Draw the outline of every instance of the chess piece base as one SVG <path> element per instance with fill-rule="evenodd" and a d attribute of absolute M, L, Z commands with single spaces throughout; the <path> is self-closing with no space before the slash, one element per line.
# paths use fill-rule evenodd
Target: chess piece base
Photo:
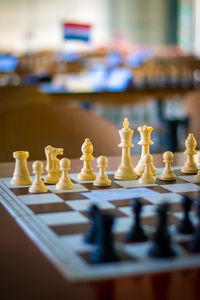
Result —
<path fill-rule="evenodd" d="M 176 175 L 172 172 L 164 172 L 166 173 L 162 173 L 159 177 L 159 179 L 166 181 L 175 181 L 176 179 Z"/>
<path fill-rule="evenodd" d="M 103 251 L 105 250 L 101 247 L 99 247 L 95 252 L 91 254 L 90 259 L 91 263 L 107 263 L 119 261 L 121 260 L 117 253 L 116 253 L 114 249 L 109 249 L 109 251 Z"/>
<path fill-rule="evenodd" d="M 151 174 L 145 174 L 147 175 L 143 175 L 139 180 L 139 183 L 144 184 L 155 184 L 156 182 L 156 178 Z"/>
<path fill-rule="evenodd" d="M 192 166 L 184 166 L 181 170 L 182 173 L 189 174 L 197 174 L 198 170 L 198 167 L 197 169 L 196 165 Z"/>
<path fill-rule="evenodd" d="M 34 184 L 29 188 L 29 192 L 32 193 L 45 193 L 49 190 L 48 189 L 44 184 L 42 181 L 39 185 L 37 182 L 37 185 L 34 185 Z"/>
<path fill-rule="evenodd" d="M 82 168 L 81 173 L 79 173 L 77 177 L 80 181 L 81 180 L 91 181 L 96 179 L 96 175 L 94 174 L 92 168 L 91 170 L 87 170 L 83 169 Z"/>
<path fill-rule="evenodd" d="M 74 185 L 71 181 L 65 182 L 67 181 L 63 182 L 58 182 L 56 185 L 56 189 L 61 190 L 67 190 L 74 189 Z"/>
<path fill-rule="evenodd" d="M 32 183 L 32 182 L 31 178 L 23 179 L 25 178 L 21 177 L 17 176 L 17 178 L 14 177 L 11 181 L 12 186 L 13 185 L 22 186 L 27 185 L 31 185 Z"/>
<path fill-rule="evenodd" d="M 194 182 L 200 182 L 200 172 L 199 170 L 196 176 L 194 176 Z"/>
<path fill-rule="evenodd" d="M 128 233 L 126 237 L 126 240 L 129 242 L 139 242 L 146 241 L 147 239 L 147 237 L 142 227 L 133 226 L 129 232 Z"/>
<path fill-rule="evenodd" d="M 53 174 L 49 174 L 45 176 L 44 181 L 45 183 L 50 184 L 57 184 L 61 176 L 61 172 L 57 172 Z"/>
<path fill-rule="evenodd" d="M 111 181 L 107 176 L 103 178 L 102 178 L 98 176 L 97 175 L 97 179 L 92 183 L 96 186 L 110 186 L 111 185 Z"/>
<path fill-rule="evenodd" d="M 160 247 L 156 245 L 153 245 L 153 246 L 149 251 L 148 255 L 151 257 L 155 257 L 159 258 L 158 257 L 162 258 L 166 257 L 166 258 L 170 257 L 174 257 L 176 254 L 174 250 L 170 247 Z"/>
<path fill-rule="evenodd" d="M 133 166 L 119 166 L 118 170 L 115 172 L 114 177 L 116 179 L 129 180 L 133 180 L 138 178 L 137 174 L 134 169 Z"/>

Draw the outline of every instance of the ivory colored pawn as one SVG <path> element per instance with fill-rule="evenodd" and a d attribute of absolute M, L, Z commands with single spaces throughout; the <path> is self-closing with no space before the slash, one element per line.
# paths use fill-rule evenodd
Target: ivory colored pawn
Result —
<path fill-rule="evenodd" d="M 92 183 L 96 186 L 109 186 L 111 185 L 111 181 L 105 173 L 105 172 L 107 165 L 107 157 L 103 156 L 99 156 L 101 157 L 98 157 L 97 162 L 99 169 L 99 175 L 98 173 L 96 180 Z"/>
<path fill-rule="evenodd" d="M 193 134 L 190 133 L 187 138 L 185 142 L 186 149 L 184 153 L 185 154 L 187 155 L 187 160 L 184 165 L 182 169 L 181 170 L 182 173 L 190 174 L 194 174 L 198 172 L 198 169 L 196 164 L 194 160 L 194 155 L 197 154 L 196 148 L 197 144 L 196 140 Z"/>
<path fill-rule="evenodd" d="M 68 172 L 70 169 L 70 160 L 66 158 L 64 158 L 60 160 L 60 169 L 62 173 L 61 177 L 59 181 L 56 185 L 56 189 L 59 190 L 63 190 L 74 189 L 74 185 L 71 181 L 71 180 L 68 176 Z"/>
<path fill-rule="evenodd" d="M 156 181 L 156 179 L 153 174 L 151 170 L 152 170 L 153 159 L 151 154 L 146 154 L 144 157 L 143 163 L 144 167 L 144 171 L 142 175 L 139 180 L 139 183 L 146 184 L 154 184 Z"/>
<path fill-rule="evenodd" d="M 171 167 L 173 160 L 173 153 L 169 151 L 165 151 L 167 152 L 164 152 L 163 157 L 163 162 L 165 163 L 165 167 L 159 178 L 162 180 L 171 181 L 176 180 L 176 176 L 171 168 Z"/>
<path fill-rule="evenodd" d="M 200 182 L 200 169 L 197 174 L 197 175 L 194 176 L 194 182 Z"/>
<path fill-rule="evenodd" d="M 32 180 L 31 180 L 27 165 L 27 159 L 29 156 L 29 152 L 25 151 L 17 151 L 13 153 L 13 157 L 15 158 L 15 168 L 12 180 L 11 179 L 11 184 L 14 185 L 20 185 L 18 186 L 25 185 L 30 185 L 32 182 Z"/>
<path fill-rule="evenodd" d="M 45 185 L 41 178 L 41 174 L 43 173 L 43 163 L 40 161 L 35 161 L 32 166 L 33 170 L 34 175 L 35 173 L 35 178 L 30 188 L 29 187 L 29 192 L 32 193 L 44 193 L 48 191 L 48 189 Z"/>

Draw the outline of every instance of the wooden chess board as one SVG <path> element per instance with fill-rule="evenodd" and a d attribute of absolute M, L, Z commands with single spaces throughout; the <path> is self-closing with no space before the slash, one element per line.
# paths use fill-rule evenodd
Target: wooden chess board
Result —
<path fill-rule="evenodd" d="M 94 187 L 92 182 L 79 181 L 76 174 L 69 174 L 75 186 L 75 190 L 57 192 L 54 185 L 48 185 L 48 192 L 44 194 L 30 194 L 27 186 L 17 186 L 13 187 L 10 183 L 10 178 L 4 178 L 0 180 L 0 200 L 14 218 L 27 234 L 39 248 L 66 278 L 73 281 L 96 280 L 96 279 L 121 277 L 129 275 L 139 275 L 196 267 L 200 267 L 200 254 L 192 254 L 188 249 L 187 244 L 192 235 L 182 235 L 176 233 L 176 226 L 183 215 L 180 201 L 183 195 L 187 195 L 195 199 L 199 196 L 200 183 L 193 183 L 193 175 L 182 175 L 179 167 L 174 167 L 174 171 L 177 176 L 176 182 L 168 182 L 157 179 L 156 184 L 146 185 L 139 184 L 138 180 L 123 181 L 115 180 L 112 172 L 106 172 L 112 181 L 112 186 L 105 188 Z M 151 241 L 136 243 L 127 243 L 124 238 L 133 221 L 130 200 L 136 197 L 140 197 L 143 204 L 142 222 L 149 236 L 154 232 L 156 221 L 156 205 L 166 200 L 170 203 L 169 227 L 173 240 L 173 246 L 177 256 L 172 259 L 155 259 L 147 257 L 147 252 L 151 245 Z M 113 229 L 116 248 L 123 260 L 117 263 L 91 264 L 89 258 L 95 246 L 84 243 L 83 238 L 89 226 L 89 220 L 87 212 L 90 203 L 96 203 L 102 211 L 112 213 L 115 217 L 115 223 Z M 195 212 L 195 205 L 189 214 L 194 224 L 198 224 Z M 159 173 L 163 169 L 158 169 Z"/>

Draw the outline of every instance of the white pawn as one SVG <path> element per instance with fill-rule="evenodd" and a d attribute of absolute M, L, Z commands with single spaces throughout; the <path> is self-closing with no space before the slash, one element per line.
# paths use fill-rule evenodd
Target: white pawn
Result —
<path fill-rule="evenodd" d="M 154 184 L 156 181 L 156 179 L 153 174 L 151 170 L 152 170 L 153 160 L 152 155 L 150 154 L 146 154 L 144 157 L 143 163 L 144 167 L 144 171 L 142 175 L 139 180 L 139 183 L 146 184 Z"/>
<path fill-rule="evenodd" d="M 43 163 L 40 161 L 35 161 L 32 166 L 33 170 L 34 175 L 35 173 L 35 178 L 32 184 L 29 189 L 29 192 L 32 193 L 44 193 L 48 191 L 48 189 L 45 185 L 41 178 L 41 174 L 43 173 Z"/>
<path fill-rule="evenodd" d="M 173 160 L 173 153 L 169 151 L 165 151 L 167 152 L 164 152 L 163 157 L 163 162 L 165 163 L 165 167 L 159 178 L 162 180 L 171 181 L 176 180 L 176 176 L 172 170 L 171 167 Z"/>
<path fill-rule="evenodd" d="M 66 158 L 64 158 L 60 160 L 60 169 L 62 173 L 61 177 L 59 181 L 56 185 L 56 189 L 59 190 L 63 190 L 74 189 L 74 185 L 71 181 L 71 180 L 68 176 L 68 172 L 70 168 L 70 160 Z"/>
<path fill-rule="evenodd" d="M 105 173 L 105 172 L 107 165 L 107 157 L 103 156 L 99 156 L 101 157 L 98 157 L 97 162 L 99 169 L 99 175 L 98 173 L 96 180 L 92 183 L 96 186 L 109 186 L 111 185 L 111 181 Z"/>

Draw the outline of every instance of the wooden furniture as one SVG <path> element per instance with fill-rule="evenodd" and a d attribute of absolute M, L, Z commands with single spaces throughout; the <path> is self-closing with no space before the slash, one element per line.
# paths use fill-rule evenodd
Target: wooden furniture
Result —
<path fill-rule="evenodd" d="M 192 300 L 196 300 L 200 299 L 200 270 L 196 269 L 159 274 L 136 277 L 121 278 L 113 280 L 91 282 L 73 283 L 64 280 L 63 278 L 49 262 L 19 227 L 2 205 L 0 203 L 0 239 L 1 243 L 0 247 L 1 287 L 0 291 L 1 299 L 35 299 L 49 299 L 59 300 L 61 299 L 76 300 L 80 299 L 95 300 L 120 300 L 124 299 L 128 300 L 135 299 L 156 300 L 160 299 L 169 300 L 179 299 L 184 300 L 188 299 Z M 14 163 L 0 163 L 0 177 L 11 176 L 14 168 Z M 80 159 L 73 159 L 71 162 L 71 172 L 79 172 L 81 165 Z M 111 157 L 109 160 L 109 169 L 116 169 L 121 157 Z M 186 158 L 181 154 L 175 154 L 174 161 L 174 165 L 181 165 Z M 161 166 L 162 158 L 161 153 L 154 156 L 154 162 L 157 167 Z M 133 160 L 135 163 L 139 157 L 134 155 Z"/>
<path fill-rule="evenodd" d="M 50 145 L 64 148 L 64 155 L 70 158 L 79 157 L 81 156 L 81 147 L 85 139 L 86 138 L 90 138 L 93 144 L 95 151 L 95 156 L 106 155 L 117 155 L 121 152 L 118 147 L 113 147 L 113 145 L 117 145 L 120 141 L 117 127 L 113 125 L 108 121 L 88 111 L 78 108 L 71 108 L 66 105 L 62 104 L 55 105 L 51 104 L 48 105 L 45 104 L 41 105 L 24 106 L 4 112 L 0 119 L 0 134 L 1 138 L 0 147 L 0 161 L 12 161 L 12 152 L 19 150 L 25 150 L 30 152 L 30 159 L 35 160 L 40 159 L 45 159 L 44 150 L 45 146 Z"/>
<path fill-rule="evenodd" d="M 183 96 L 187 93 L 196 89 L 194 88 L 147 88 L 143 89 L 136 89 L 128 91 L 118 92 L 86 92 L 80 93 L 60 92 L 62 93 L 57 92 L 41 93 L 45 94 L 51 101 L 56 102 L 63 102 L 67 103 L 69 101 L 78 101 L 99 102 L 103 104 L 118 104 L 120 105 L 130 103 L 135 103 L 139 101 L 149 100 L 156 99 L 161 101 L 166 100 L 172 99 L 177 96 Z"/>

